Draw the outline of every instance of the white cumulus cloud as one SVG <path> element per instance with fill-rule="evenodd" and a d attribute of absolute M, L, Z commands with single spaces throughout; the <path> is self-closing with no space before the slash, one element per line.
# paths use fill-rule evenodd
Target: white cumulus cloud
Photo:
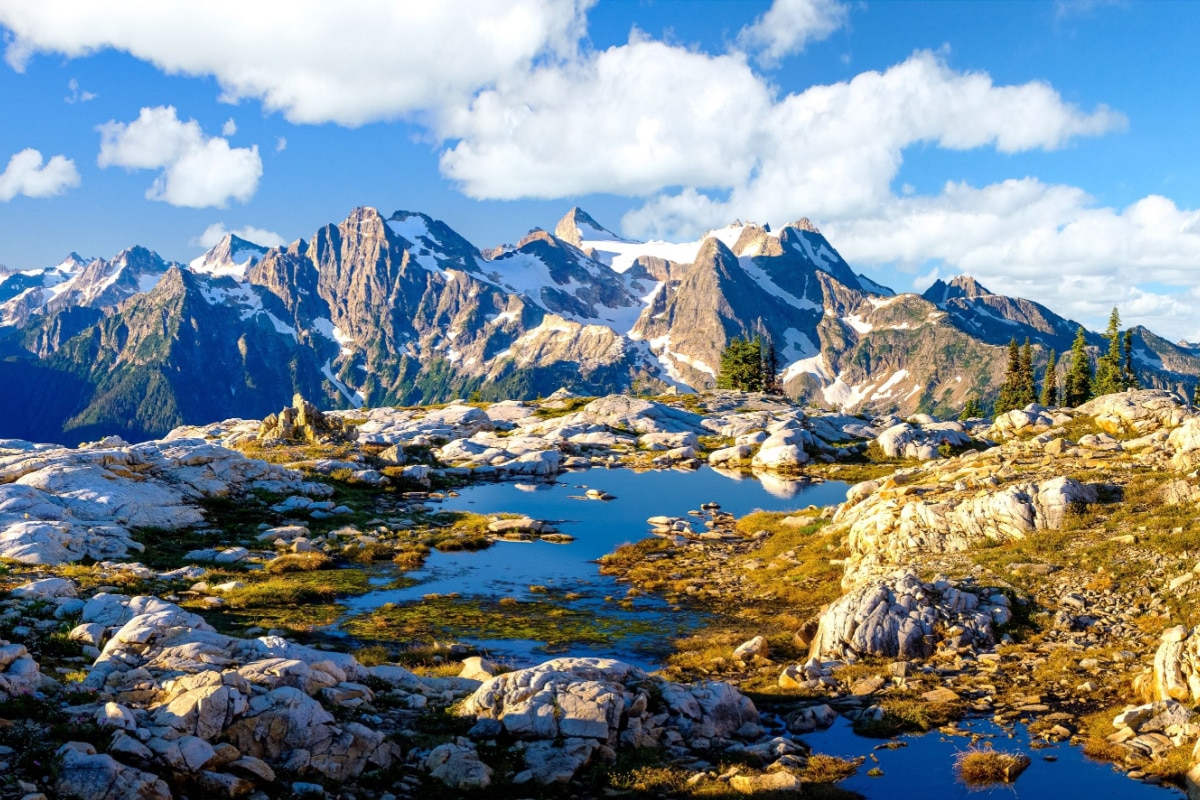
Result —
<path fill-rule="evenodd" d="M 80 57 L 108 48 L 127 52 L 169 73 L 217 77 L 227 100 L 256 99 L 294 122 L 357 125 L 423 111 L 454 98 L 462 98 L 499 79 L 524 73 L 536 59 L 572 51 L 585 29 L 584 12 L 593 0 L 463 0 L 429 3 L 370 0 L 293 4 L 282 18 L 277 4 L 219 0 L 188 4 L 141 0 L 40 0 L 36 2 L 0 1 L 0 23 L 12 32 L 5 58 L 14 69 L 22 70 L 33 55 L 41 52 Z"/>
<path fill-rule="evenodd" d="M 235 120 L 231 117 L 223 124 L 221 134 L 225 137 L 231 137 L 237 133 L 238 127 Z"/>
<path fill-rule="evenodd" d="M 6 59 L 18 71 L 39 52 L 79 57 L 111 47 L 172 73 L 216 78 L 230 103 L 251 98 L 295 123 L 360 124 L 403 117 L 419 123 L 441 148 L 440 169 L 469 196 L 484 199 L 565 198 L 602 192 L 640 199 L 621 222 L 624 234 L 684 238 L 739 217 L 779 225 L 803 215 L 813 218 L 855 265 L 891 267 L 926 276 L 971 272 L 995 290 L 1028 296 L 1102 327 L 1108 308 L 1119 303 L 1131 321 L 1150 323 L 1169 335 L 1200 339 L 1193 308 L 1200 299 L 1194 254 L 1200 252 L 1200 213 L 1153 194 L 1123 208 L 1105 208 L 1080 188 L 1020 175 L 988 185 L 953 182 L 925 195 L 898 180 L 907 151 L 914 147 L 1000 152 L 1051 151 L 1126 127 L 1125 116 L 1103 105 L 1077 106 L 1045 81 L 999 85 L 986 73 L 955 69 L 950 55 L 921 51 L 884 70 L 863 72 L 849 80 L 786 94 L 762 71 L 847 25 L 856 5 L 842 0 L 778 0 L 737 32 L 728 51 L 716 53 L 653 39 L 635 30 L 628 43 L 598 50 L 588 44 L 586 13 L 595 0 L 456 0 L 438 3 L 349 0 L 341 4 L 294 3 L 283 26 L 273 5 L 216 0 L 186 6 L 147 0 L 40 0 L 36 3 L 0 0 L 0 23 L 9 32 Z M 100 164 L 162 170 L 147 196 L 179 205 L 218 205 L 252 196 L 263 168 L 256 148 L 235 148 L 162 108 L 144 109 L 136 122 L 103 125 Z M 1062 0 L 1058 8 L 1089 9 L 1110 0 Z M 47 177 L 68 174 L 66 159 L 43 166 Z M 25 181 L 5 177 L 4 192 Z"/>
<path fill-rule="evenodd" d="M 196 207 L 225 206 L 231 199 L 246 203 L 253 195 L 263 172 L 257 145 L 250 148 L 231 148 L 225 138 L 206 136 L 196 120 L 180 121 L 173 106 L 142 108 L 137 119 L 129 124 L 113 121 L 97 126 L 101 136 L 101 147 L 97 162 L 100 167 L 119 166 L 131 169 L 157 169 L 162 171 L 145 194 L 148 199 L 163 201 L 175 206 Z"/>
<path fill-rule="evenodd" d="M 1200 275 L 1200 211 L 1181 209 L 1166 197 L 1150 195 L 1120 210 L 1097 205 L 1082 189 L 1025 178 L 977 188 L 964 183 L 948 183 L 937 196 L 892 199 L 878 214 L 832 222 L 823 228 L 845 257 L 858 266 L 892 264 L 915 270 L 932 261 L 945 265 L 937 271 L 941 278 L 967 272 L 995 291 L 1040 300 L 1059 312 L 1100 327 L 1113 305 L 1120 306 L 1126 319 L 1145 324 L 1167 336 L 1200 338 L 1191 297 Z M 1137 286 L 1149 279 L 1157 284 L 1154 289 Z"/>
<path fill-rule="evenodd" d="M 712 56 L 642 39 L 590 55 L 574 64 L 541 68 L 519 83 L 482 92 L 471 105 L 448 111 L 441 121 L 440 132 L 458 142 L 441 155 L 442 172 L 459 182 L 468 195 L 479 198 L 558 197 L 595 192 L 641 195 L 683 182 L 701 186 L 727 186 L 738 182 L 754 168 L 761 131 L 753 117 L 772 106 L 769 89 L 739 57 Z"/>
<path fill-rule="evenodd" d="M 1125 117 L 1102 106 L 1089 112 L 1066 102 L 1044 82 L 998 87 L 987 74 L 952 70 L 936 53 L 920 52 L 884 72 L 865 72 L 848 81 L 781 97 L 737 55 L 713 55 L 637 38 L 625 45 L 582 55 L 573 63 L 545 65 L 521 81 L 481 92 L 471 105 L 445 112 L 438 131 L 453 142 L 442 154 L 441 170 L 476 198 L 564 197 L 595 192 L 652 196 L 648 206 L 625 220 L 631 233 L 688 235 L 737 216 L 776 221 L 805 214 L 818 217 L 871 212 L 888 200 L 906 148 L 924 142 L 951 149 L 991 147 L 1006 153 L 1061 147 L 1076 137 L 1101 134 L 1125 126 Z M 675 195 L 653 196 L 677 185 L 686 189 Z"/>
<path fill-rule="evenodd" d="M 32 148 L 27 148 L 13 155 L 0 177 L 0 201 L 7 202 L 19 195 L 35 198 L 46 198 L 61 194 L 69 188 L 78 186 L 81 180 L 74 161 L 61 155 L 55 155 L 45 162 L 41 152 Z"/>
<path fill-rule="evenodd" d="M 741 30 L 737 38 L 738 46 L 756 54 L 757 60 L 765 66 L 775 66 L 784 57 L 802 51 L 808 42 L 822 40 L 843 26 L 848 18 L 848 7 L 837 0 L 775 0 L 770 9 Z"/>
<path fill-rule="evenodd" d="M 210 225 L 197 237 L 191 240 L 192 244 L 209 249 L 216 245 L 227 235 L 231 233 L 236 236 L 250 242 L 268 247 L 280 247 L 287 243 L 282 236 L 272 231 L 247 225 L 228 231 L 222 221 Z"/>

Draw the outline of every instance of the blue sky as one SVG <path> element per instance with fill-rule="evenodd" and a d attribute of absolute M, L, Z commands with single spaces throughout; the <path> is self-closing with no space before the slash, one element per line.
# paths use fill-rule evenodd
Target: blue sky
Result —
<path fill-rule="evenodd" d="M 778 224 L 809 215 L 857 269 L 903 292 L 966 271 L 994 290 L 1031 297 L 1099 328 L 1118 304 L 1127 322 L 1144 323 L 1172 338 L 1199 339 L 1200 163 L 1194 142 L 1200 103 L 1194 44 L 1200 31 L 1200 4 L 1189 2 L 928 2 L 809 0 L 741 1 L 474 0 L 420 5 L 361 0 L 279 16 L 267 8 L 219 0 L 189 6 L 134 0 L 109 8 L 91 2 L 0 0 L 5 59 L 0 75 L 6 118 L 0 136 L 0 190 L 0 262 L 18 270 L 56 264 L 67 252 L 105 256 L 139 243 L 179 261 L 199 255 L 206 232 L 250 229 L 269 243 L 305 237 L 359 205 L 424 211 L 447 222 L 482 248 L 515 239 L 579 204 L 611 228 L 639 238 L 690 238 L 736 217 Z"/>

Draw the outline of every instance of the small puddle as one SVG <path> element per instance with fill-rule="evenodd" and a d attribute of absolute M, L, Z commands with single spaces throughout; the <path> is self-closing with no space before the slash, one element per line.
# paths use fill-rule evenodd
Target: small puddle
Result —
<path fill-rule="evenodd" d="M 902 748 L 873 750 L 884 741 L 856 736 L 847 720 L 840 718 L 829 730 L 801 736 L 816 752 L 851 759 L 865 756 L 867 760 L 855 775 L 839 783 L 838 787 L 859 793 L 869 800 L 955 800 L 981 800 L 1018 798 L 1022 800 L 1050 800 L 1118 798 L 1133 800 L 1167 800 L 1185 795 L 1177 787 L 1157 786 L 1129 779 L 1112 765 L 1087 758 L 1080 748 L 1064 743 L 1032 748 L 1026 728 L 1017 725 L 1011 732 L 988 720 L 967 720 L 960 723 L 961 730 L 986 737 L 973 744 L 970 736 L 949 735 L 936 731 L 921 735 L 906 735 L 893 740 L 905 744 Z M 970 788 L 959 780 L 953 767 L 957 755 L 975 746 L 1003 752 L 1021 752 L 1031 757 L 1031 764 L 1014 783 Z M 871 777 L 866 774 L 873 766 L 882 770 L 882 776 Z"/>
<path fill-rule="evenodd" d="M 549 654 L 616 657 L 645 668 L 655 668 L 670 640 L 698 626 L 702 619 L 697 612 L 675 609 L 657 597 L 639 596 L 630 610 L 617 607 L 628 587 L 600 574 L 595 560 L 621 546 L 650 536 L 646 518 L 659 515 L 683 517 L 708 501 L 739 517 L 754 510 L 787 511 L 814 505 L 831 505 L 843 501 L 848 485 L 837 481 L 813 483 L 726 473 L 704 467 L 696 471 L 603 469 L 564 473 L 555 483 L 481 483 L 461 489 L 458 497 L 445 499 L 440 509 L 487 514 L 505 512 L 518 513 L 549 522 L 576 540 L 565 545 L 546 542 L 498 542 L 484 551 L 432 552 L 422 569 L 405 574 L 417 584 L 403 588 L 379 590 L 345 600 L 347 618 L 379 609 L 382 605 L 410 603 L 431 594 L 462 596 L 456 603 L 514 598 L 523 602 L 547 601 L 566 610 L 565 629 L 579 623 L 581 614 L 595 618 L 605 641 L 547 645 L 543 640 L 463 636 L 465 640 L 516 662 L 539 661 Z M 599 489 L 616 497 L 608 501 L 581 499 L 587 488 Z M 694 529 L 702 530 L 702 518 L 694 518 Z M 455 613 L 452 606 L 438 609 L 443 613 Z"/>

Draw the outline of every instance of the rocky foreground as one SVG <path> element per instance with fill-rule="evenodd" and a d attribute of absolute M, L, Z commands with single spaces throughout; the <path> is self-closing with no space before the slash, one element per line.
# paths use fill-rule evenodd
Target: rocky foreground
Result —
<path fill-rule="evenodd" d="M 165 440 L 132 445 L 114 439 L 74 448 L 8 441 L 0 454 L 0 554 L 8 565 L 0 650 L 0 759 L 8 759 L 0 790 L 4 797 L 391 797 L 488 792 L 518 796 L 693 795 L 792 791 L 841 778 L 857 765 L 813 755 L 802 737 L 845 716 L 869 736 L 952 724 L 965 715 L 1024 722 L 1043 740 L 1071 739 L 1146 780 L 1200 781 L 1191 750 L 1200 732 L 1200 632 L 1198 625 L 1200 412 L 1161 391 L 1109 395 L 1074 410 L 1030 407 L 990 422 L 856 417 L 796 408 L 778 399 L 719 393 L 648 401 L 627 396 L 323 413 L 302 400 L 263 421 L 231 421 L 173 431 Z M 613 554 L 602 567 L 637 589 L 717 613 L 712 629 L 682 644 L 659 675 L 608 659 L 562 658 L 508 672 L 456 644 L 419 663 L 404 660 L 406 640 L 355 649 L 316 636 L 335 597 L 361 590 L 353 564 L 389 558 L 404 570 L 433 548 L 485 547 L 493 538 L 554 535 L 535 519 L 446 520 L 434 510 L 439 493 L 473 480 L 548 478 L 564 470 L 616 465 L 692 468 L 701 465 L 818 479 L 868 475 L 839 507 L 735 519 L 713 507 L 695 521 L 654 518 L 654 537 Z"/>

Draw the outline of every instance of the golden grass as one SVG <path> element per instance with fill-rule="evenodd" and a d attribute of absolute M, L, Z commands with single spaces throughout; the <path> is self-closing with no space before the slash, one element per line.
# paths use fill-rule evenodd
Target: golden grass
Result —
<path fill-rule="evenodd" d="M 329 568 L 333 561 L 327 556 L 318 552 L 303 552 L 280 556 L 267 563 L 264 568 L 265 572 L 272 574 L 282 574 L 292 572 L 309 572 Z"/>
<path fill-rule="evenodd" d="M 959 754 L 955 760 L 955 768 L 961 780 L 969 785 L 979 786 L 1000 783 L 1011 783 L 1030 764 L 1027 756 L 984 749 L 973 748 Z"/>

